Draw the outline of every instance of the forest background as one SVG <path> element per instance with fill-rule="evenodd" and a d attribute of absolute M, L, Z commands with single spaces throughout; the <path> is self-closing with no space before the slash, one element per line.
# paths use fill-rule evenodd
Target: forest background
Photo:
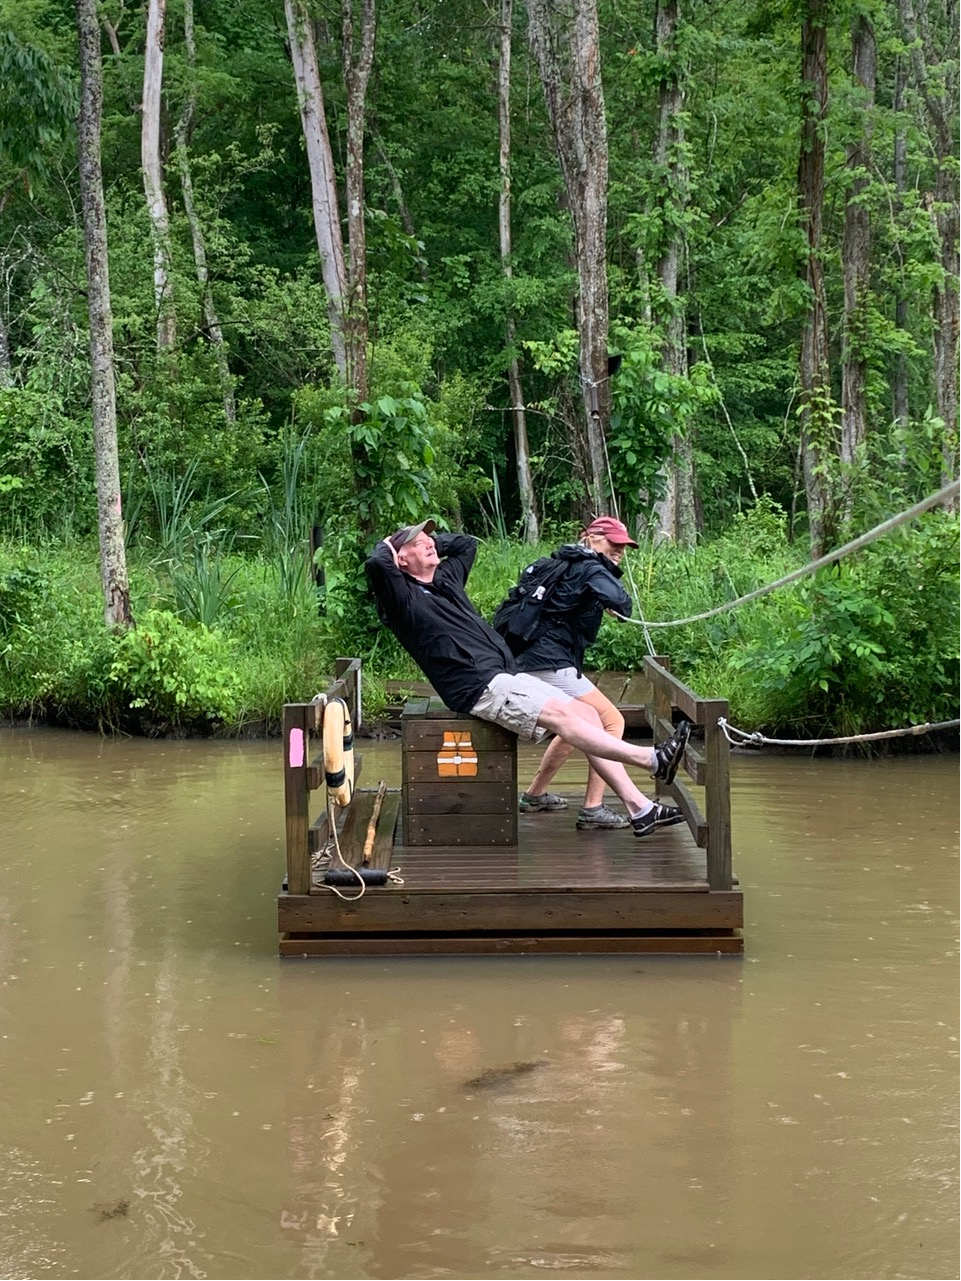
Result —
<path fill-rule="evenodd" d="M 616 511 L 639 536 L 625 580 L 645 619 L 682 620 L 754 591 L 941 490 L 939 505 L 828 569 L 710 620 L 655 632 L 608 620 L 589 658 L 597 668 L 631 669 L 655 649 L 697 690 L 730 699 L 735 724 L 810 737 L 899 727 L 958 716 L 958 262 L 958 18 L 956 0 L 413 0 L 102 0 L 0 0 L 0 713 L 64 724 L 151 732 L 276 727 L 282 705 L 324 688 L 336 655 L 363 656 L 373 711 L 385 678 L 417 675 L 373 613 L 361 565 L 376 536 L 428 514 L 482 538 L 471 594 L 488 617 L 524 563 L 577 533 L 593 513 Z"/>

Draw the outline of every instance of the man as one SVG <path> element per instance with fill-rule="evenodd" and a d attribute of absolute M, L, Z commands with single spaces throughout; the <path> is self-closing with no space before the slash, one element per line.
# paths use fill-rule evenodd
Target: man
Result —
<path fill-rule="evenodd" d="M 544 604 L 542 615 L 529 643 L 516 657 L 517 667 L 595 709 L 605 730 L 621 739 L 626 724 L 618 707 L 582 673 L 586 650 L 597 638 L 605 610 L 630 617 L 633 602 L 621 584 L 621 561 L 627 548 L 639 546 L 621 520 L 603 515 L 586 526 L 577 544 L 564 544 L 552 556 L 567 567 Z M 526 813 L 567 809 L 567 800 L 547 790 L 555 773 L 568 758 L 573 747 L 556 736 L 544 755 L 528 790 L 520 796 L 520 809 Z M 578 830 L 617 830 L 632 826 L 628 819 L 604 805 L 605 781 L 591 768 L 583 803 L 575 820 Z M 654 801 L 643 795 L 642 817 L 657 827 L 673 825 L 684 821 L 680 808 Z"/>
<path fill-rule="evenodd" d="M 590 765 L 623 801 L 636 835 L 645 836 L 655 830 L 653 808 L 626 773 L 625 764 L 647 769 L 654 777 L 668 783 L 673 780 L 690 734 L 690 723 L 682 721 L 670 738 L 652 748 L 635 746 L 604 731 L 597 710 L 530 675 L 519 672 L 508 645 L 480 615 L 466 594 L 465 585 L 476 554 L 476 540 L 466 535 L 434 534 L 436 523 L 430 520 L 400 529 L 376 545 L 365 566 L 381 618 L 425 674 L 449 709 L 496 723 L 525 739 L 538 740 L 550 731 L 587 755 Z"/>

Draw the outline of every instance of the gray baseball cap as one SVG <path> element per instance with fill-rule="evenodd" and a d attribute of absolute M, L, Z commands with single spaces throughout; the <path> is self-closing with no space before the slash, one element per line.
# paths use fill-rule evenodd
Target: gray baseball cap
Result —
<path fill-rule="evenodd" d="M 404 546 L 412 541 L 421 533 L 433 534 L 436 528 L 436 522 L 432 519 L 428 519 L 418 524 L 401 528 L 386 539 L 393 547 L 395 552 L 399 552 Z"/>

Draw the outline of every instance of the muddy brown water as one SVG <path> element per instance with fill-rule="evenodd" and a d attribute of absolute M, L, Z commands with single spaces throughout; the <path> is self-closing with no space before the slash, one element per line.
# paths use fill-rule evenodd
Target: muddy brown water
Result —
<path fill-rule="evenodd" d="M 280 744 L 109 740 L 55 731 L 0 730 L 3 871 L 0 901 L 0 1278 L 952 1278 L 958 1276 L 957 1059 L 958 756 L 867 762 L 738 755 L 733 761 L 734 866 L 745 892 L 747 949 L 744 958 L 545 957 L 277 960 L 275 902 L 284 863 Z M 364 784 L 399 782 L 398 745 L 364 743 Z M 561 781 L 575 788 L 579 770 L 568 765 Z"/>

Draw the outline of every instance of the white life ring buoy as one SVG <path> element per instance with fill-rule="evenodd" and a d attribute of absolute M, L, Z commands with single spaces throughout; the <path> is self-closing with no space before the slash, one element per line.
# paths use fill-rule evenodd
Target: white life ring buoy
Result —
<path fill-rule="evenodd" d="M 329 798 L 340 808 L 350 805 L 354 788 L 354 767 L 352 723 L 346 703 L 340 698 L 329 700 L 324 710 L 323 725 L 323 747 L 325 778 Z"/>

